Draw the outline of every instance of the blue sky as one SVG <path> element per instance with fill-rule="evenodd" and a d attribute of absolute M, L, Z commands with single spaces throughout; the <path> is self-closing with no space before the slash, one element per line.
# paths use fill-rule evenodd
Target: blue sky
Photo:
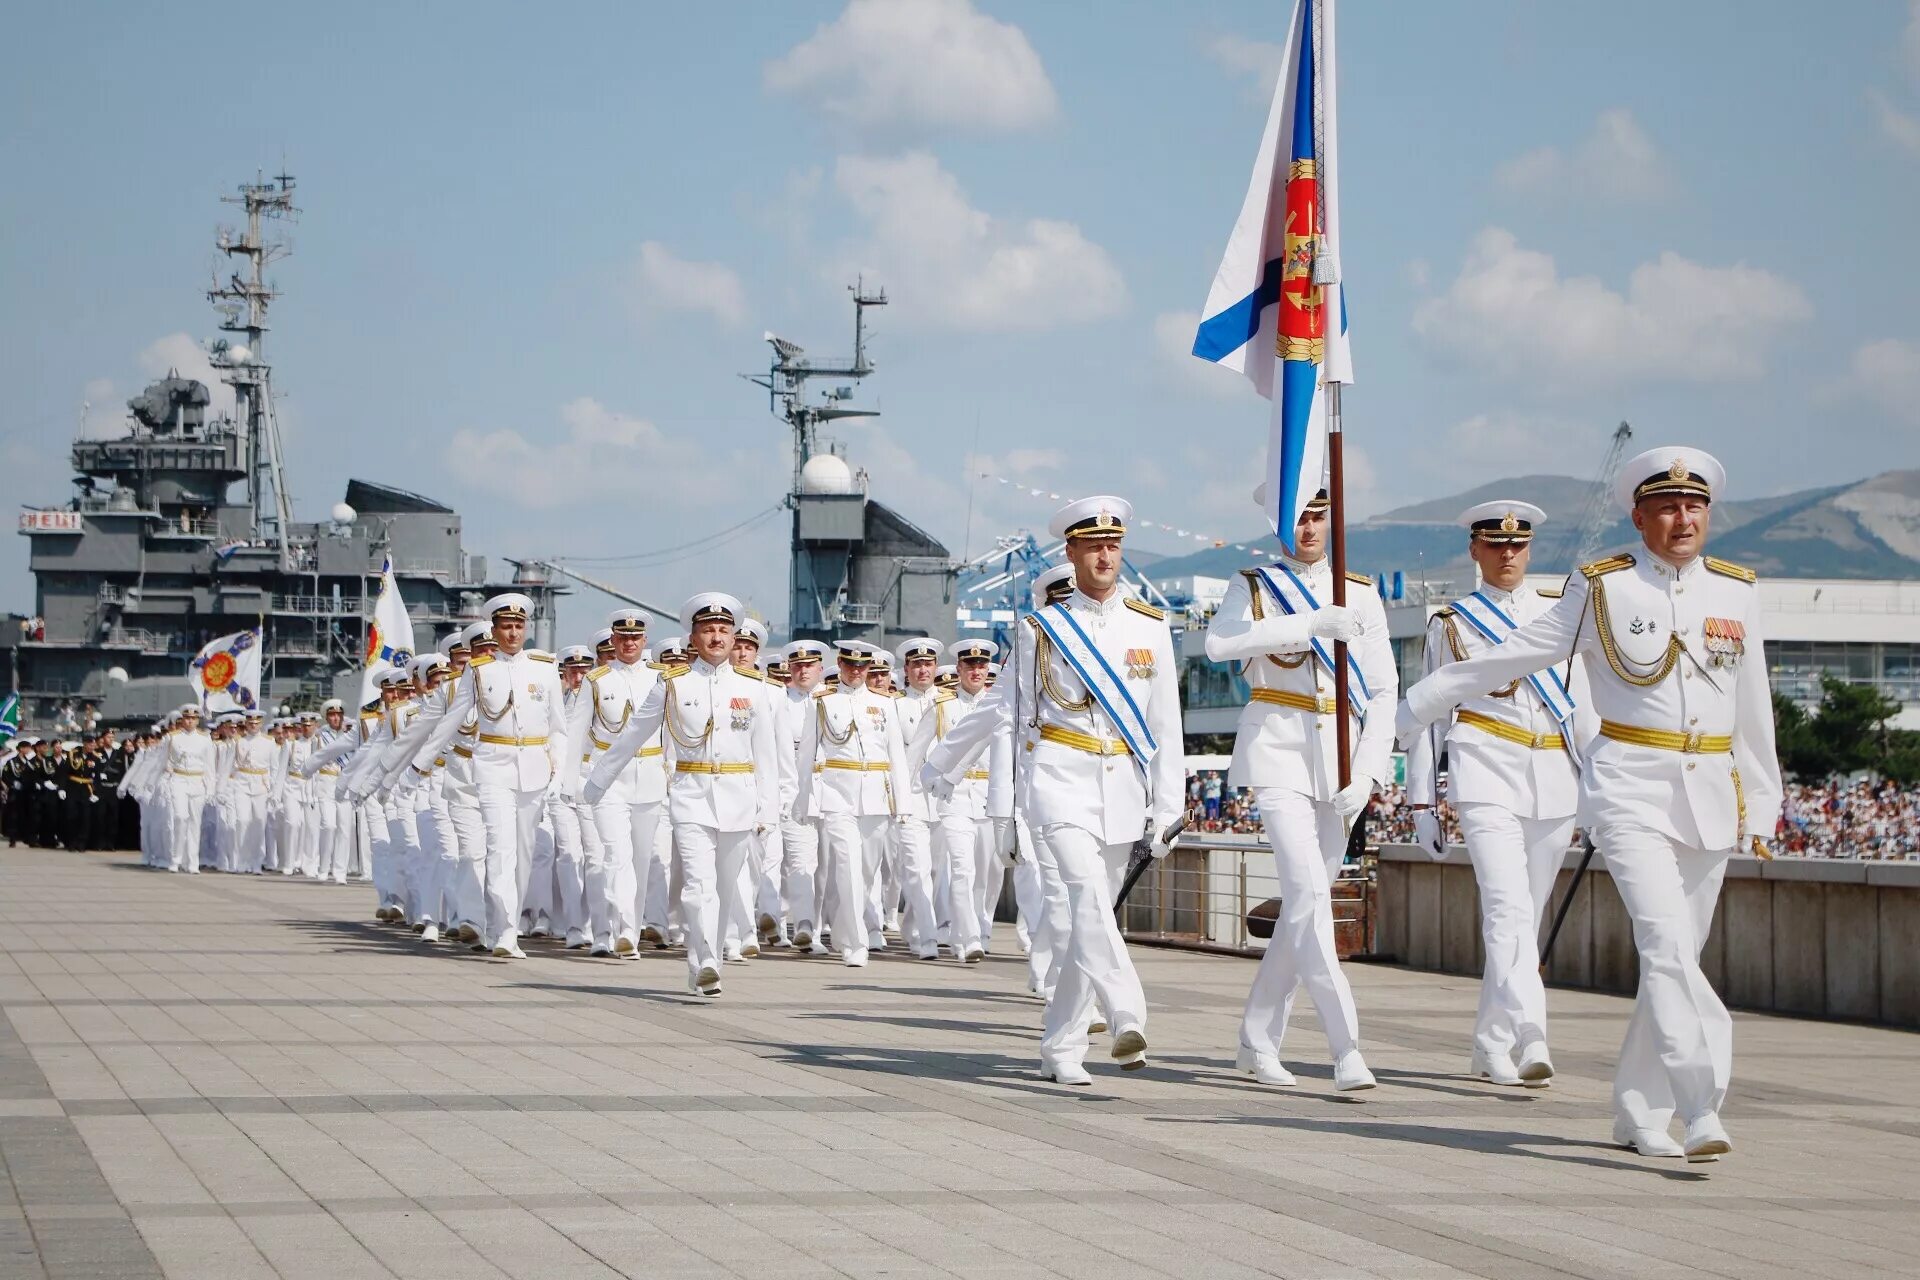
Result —
<path fill-rule="evenodd" d="M 699 539 L 779 500 L 789 444 L 759 392 L 733 375 L 765 367 L 767 328 L 829 355 L 851 345 L 845 286 L 859 269 L 895 299 L 877 319 L 867 397 L 885 416 L 840 433 L 875 492 L 962 551 L 1050 513 L 982 472 L 1060 493 L 1123 492 L 1154 520 L 1239 539 L 1260 526 L 1246 493 L 1265 431 L 1265 404 L 1182 352 L 1244 190 L 1286 4 L 1085 4 L 888 0 L 882 3 L 655 5 L 264 6 L 222 23 L 190 5 L 41 5 L 14 18 L 16 59 L 0 90 L 0 379 L 10 390 L 0 437 L 0 500 L 53 504 L 68 494 L 65 447 L 87 399 L 91 431 L 110 430 L 124 399 L 215 332 L 204 291 L 220 197 L 258 170 L 296 173 L 302 209 L 269 347 L 282 393 L 297 514 L 317 518 L 355 475 L 420 489 L 463 510 L 471 548 L 493 554 L 634 554 Z M 1692 442 L 1719 453 L 1745 496 L 1920 465 L 1920 250 L 1920 5 L 1347 3 L 1340 9 L 1342 192 L 1357 383 L 1346 399 L 1359 514 L 1524 471 L 1592 472 L 1621 417 L 1647 442 Z M 785 526 L 775 520 L 701 557 L 609 577 L 656 600 L 724 587 L 783 617 Z M 0 565 L 0 603 L 31 607 L 24 539 Z M 582 629 L 606 602 L 587 595 L 562 616 Z M 1169 534 L 1140 535 L 1153 551 L 1192 550 Z"/>

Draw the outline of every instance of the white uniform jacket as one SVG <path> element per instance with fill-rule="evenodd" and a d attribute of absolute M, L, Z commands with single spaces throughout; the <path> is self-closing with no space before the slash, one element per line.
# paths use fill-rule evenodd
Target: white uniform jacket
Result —
<path fill-rule="evenodd" d="M 179 729 L 169 734 L 166 742 L 165 777 L 169 785 L 189 795 L 209 796 L 214 785 L 215 751 L 211 737 L 204 731 Z"/>
<path fill-rule="evenodd" d="M 1591 705 L 1601 724 L 1582 773 L 1579 822 L 1589 830 L 1620 823 L 1660 832 L 1688 847 L 1723 850 L 1774 836 L 1782 795 L 1757 591 L 1752 572 L 1710 557 L 1698 557 L 1680 570 L 1642 550 L 1582 566 L 1559 601 L 1488 653 L 1445 666 L 1410 689 L 1407 702 L 1414 721 L 1423 725 L 1445 716 L 1452 707 L 1574 653 L 1587 657 Z"/>
<path fill-rule="evenodd" d="M 1012 733 L 1002 731 L 979 743 L 968 760 L 960 762 L 965 770 L 954 783 L 952 797 L 942 805 L 927 798 L 938 816 L 960 815 L 973 819 L 1012 816 Z M 922 718 L 907 748 L 911 776 L 917 785 L 920 771 L 935 747 L 947 739 L 958 725 L 978 710 L 990 691 L 971 696 L 960 690 L 936 692 L 932 710 Z"/>
<path fill-rule="evenodd" d="M 790 775 L 793 756 L 781 749 L 778 728 L 777 687 L 768 686 L 755 670 L 697 660 L 690 667 L 672 667 L 662 672 L 607 749 L 600 754 L 587 781 L 596 800 L 634 761 L 638 749 L 663 731 L 671 741 L 674 772 L 667 791 L 669 821 L 733 832 L 769 827 L 778 821 L 783 776 Z"/>
<path fill-rule="evenodd" d="M 557 783 L 564 792 L 572 787 L 578 759 L 568 760 L 562 704 L 562 690 L 554 657 L 541 651 L 525 649 L 513 655 L 498 652 L 471 659 L 458 682 L 451 705 L 428 736 L 427 748 L 437 757 L 444 752 L 470 716 L 476 717 L 476 732 L 472 738 L 474 775 L 477 786 L 502 786 L 519 792 L 542 790 Z"/>
<path fill-rule="evenodd" d="M 1107 844 L 1134 843 L 1146 832 L 1149 817 L 1156 834 L 1170 825 L 1184 809 L 1185 771 L 1178 678 L 1169 628 L 1159 610 L 1116 593 L 1098 603 L 1076 589 L 1066 607 L 1132 693 L 1159 748 L 1144 772 L 1124 751 L 1116 729 L 1064 657 L 1054 650 L 1031 616 L 1016 628 L 1013 662 L 974 710 L 928 753 L 928 763 L 956 785 L 982 744 L 1011 730 L 1017 779 L 1015 800 L 1036 828 L 1068 823 L 1090 831 Z"/>
<path fill-rule="evenodd" d="M 781 812 L 783 820 L 805 821 L 819 816 L 817 809 L 811 808 L 811 787 L 803 797 L 800 779 L 803 774 L 810 776 L 811 764 L 801 762 L 799 757 L 800 745 L 807 719 L 812 715 L 816 690 L 805 690 L 788 686 L 776 697 L 781 748 L 793 757 L 795 763 L 790 775 L 792 784 L 781 796 Z"/>
<path fill-rule="evenodd" d="M 799 797 L 795 804 L 812 806 L 807 811 L 820 815 L 890 816 L 898 812 L 897 803 L 908 798 L 905 746 L 893 698 L 862 688 L 817 691 L 810 712 L 803 713 L 797 756 Z"/>
<path fill-rule="evenodd" d="M 913 757 L 911 746 L 925 720 L 933 714 L 937 698 L 952 696 L 945 692 L 930 688 L 922 692 L 910 689 L 899 692 L 893 699 L 895 715 L 899 722 L 901 738 L 906 747 L 905 755 L 907 788 L 894 794 L 897 815 L 929 821 L 935 817 L 930 797 L 913 785 L 918 762 Z"/>
<path fill-rule="evenodd" d="M 1275 787 L 1329 802 L 1338 788 L 1337 722 L 1333 712 L 1336 684 L 1309 641 L 1310 613 L 1288 614 L 1253 570 L 1235 575 L 1206 632 L 1206 654 L 1214 662 L 1239 661 L 1252 694 L 1238 721 L 1228 784 L 1237 787 Z M 1364 628 L 1361 636 L 1347 647 L 1371 695 L 1362 702 L 1356 692 L 1353 708 L 1352 771 L 1378 782 L 1389 776 L 1398 680 L 1383 607 L 1371 580 L 1350 574 L 1346 601 Z M 1298 576 L 1321 605 L 1333 603 L 1331 566 L 1324 557 L 1310 566 L 1286 558 L 1279 562 Z M 1331 658 L 1335 645 L 1323 639 L 1321 646 Z"/>
<path fill-rule="evenodd" d="M 1438 804 L 1438 760 L 1444 746 L 1448 762 L 1447 797 L 1454 803 L 1492 803 L 1530 820 L 1573 817 L 1578 807 L 1578 767 L 1598 725 L 1588 704 L 1584 659 L 1556 667 L 1575 705 L 1570 734 L 1564 732 L 1531 684 L 1522 677 L 1493 692 L 1462 703 L 1456 715 L 1439 720 L 1410 744 L 1407 753 L 1406 792 L 1410 803 Z M 1499 648 L 1451 608 L 1442 608 L 1429 621 L 1425 639 L 1425 674 Z M 1482 585 L 1480 592 L 1520 627 L 1545 613 L 1561 594 L 1544 595 L 1523 584 L 1510 593 Z M 1514 736 L 1504 737 L 1486 721 L 1502 725 Z"/>
<path fill-rule="evenodd" d="M 643 663 L 627 664 L 615 661 L 591 670 L 582 685 L 582 709 L 572 718 L 573 730 L 572 753 L 586 771 L 598 763 L 597 757 L 611 746 L 657 683 L 665 669 L 664 664 Z M 605 799 L 631 804 L 657 803 L 666 799 L 668 783 L 662 734 L 658 732 L 637 747 L 635 753 L 606 789 Z"/>

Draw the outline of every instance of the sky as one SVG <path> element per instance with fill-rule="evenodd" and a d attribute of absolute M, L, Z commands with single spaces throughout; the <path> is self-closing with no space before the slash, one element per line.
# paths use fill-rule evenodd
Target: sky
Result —
<path fill-rule="evenodd" d="M 296 175 L 299 207 L 269 337 L 296 517 L 321 519 L 355 476 L 422 491 L 462 511 L 469 551 L 565 558 L 653 601 L 729 589 L 778 622 L 785 614 L 786 524 L 771 515 L 791 477 L 791 439 L 744 373 L 765 371 L 771 330 L 825 357 L 851 351 L 851 281 L 886 288 L 859 402 L 882 413 L 835 432 L 874 493 L 964 555 L 1052 514 L 1043 492 L 1125 494 L 1143 517 L 1188 531 L 1141 530 L 1137 545 L 1170 555 L 1261 530 L 1249 493 L 1266 435 L 1266 406 L 1238 379 L 1185 354 L 1249 175 L 1288 18 L 1287 3 L 1104 4 L 947 0 L 521 6 L 475 0 L 464 4 L 249 6 L 214 22 L 204 5 L 35 5 L 12 20 L 16 57 L 0 87 L 0 502 L 55 505 L 69 496 L 69 438 L 116 431 L 126 399 L 168 368 L 203 369 L 219 198 L 259 172 Z M 1744 497 L 1920 466 L 1920 0 L 1815 6 L 1760 0 L 1574 5 L 1516 0 L 1440 5 L 1340 0 L 1342 248 L 1357 380 L 1345 397 L 1352 511 L 1357 517 L 1512 474 L 1596 474 L 1613 427 L 1716 452 Z M 31 610 L 25 539 L 0 561 L 0 609 Z M 563 639 L 592 628 L 611 601 L 583 591 L 562 607 Z"/>

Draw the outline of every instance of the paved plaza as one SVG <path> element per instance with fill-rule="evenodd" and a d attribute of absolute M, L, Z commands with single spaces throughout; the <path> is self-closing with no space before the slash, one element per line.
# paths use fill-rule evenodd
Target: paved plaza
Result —
<path fill-rule="evenodd" d="M 1368 1055 L 1382 1086 L 1362 1098 L 1334 1095 L 1317 1026 L 1297 1026 L 1294 1091 L 1262 1089 L 1231 1071 L 1235 1017 L 1253 967 L 1242 959 L 1136 948 L 1151 1001 L 1152 1066 L 1125 1076 L 1095 1058 L 1091 1091 L 1048 1085 L 1034 1075 L 1039 1011 L 1011 954 L 974 968 L 880 956 L 864 972 L 783 955 L 728 969 L 720 1001 L 695 1003 L 677 953 L 599 961 L 537 945 L 524 963 L 429 948 L 371 919 L 372 890 L 279 879 L 152 874 L 131 856 L 0 850 L 0 1158 L 0 1276 L 647 1277 L 1208 1277 L 1834 1276 L 1920 1273 L 1920 1037 L 1881 1029 L 1750 1016 L 1738 1018 L 1733 1157 L 1714 1166 L 1644 1159 L 1608 1146 L 1608 1073 L 1628 1005 L 1615 997 L 1553 992 L 1557 1080 L 1549 1092 L 1508 1090 L 1462 1080 L 1475 984 L 1382 966 L 1351 966 Z"/>

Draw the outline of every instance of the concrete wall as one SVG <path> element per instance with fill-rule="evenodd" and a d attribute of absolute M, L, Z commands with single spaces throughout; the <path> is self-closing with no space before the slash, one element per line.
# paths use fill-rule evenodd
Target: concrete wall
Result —
<path fill-rule="evenodd" d="M 1920 864 L 1735 857 L 1731 861 L 1702 959 L 1703 969 L 1729 1006 L 1785 1014 L 1852 1019 L 1920 1029 Z M 1416 968 L 1464 974 L 1479 973 L 1483 964 L 1477 890 L 1471 866 L 1458 846 L 1439 864 L 1409 846 L 1387 846 L 1380 854 L 1375 954 Z M 1604 855 L 1596 857 L 1567 918 L 1546 974 L 1551 984 L 1628 993 L 1637 985 L 1637 963 L 1630 922 L 1605 870 Z M 1550 911 L 1558 911 L 1580 860 L 1577 849 L 1567 856 Z M 1542 939 L 1552 921 L 1542 921 Z"/>

